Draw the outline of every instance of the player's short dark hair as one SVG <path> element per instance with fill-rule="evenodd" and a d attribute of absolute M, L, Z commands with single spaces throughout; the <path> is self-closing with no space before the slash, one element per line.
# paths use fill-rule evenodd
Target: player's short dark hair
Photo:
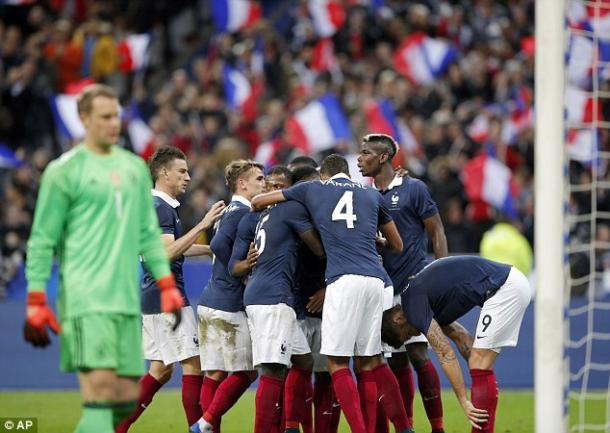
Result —
<path fill-rule="evenodd" d="M 310 166 L 298 166 L 292 170 L 293 182 L 296 183 L 301 181 L 314 180 L 319 179 L 319 173 L 317 169 Z"/>
<path fill-rule="evenodd" d="M 294 158 L 288 165 L 291 170 L 293 170 L 297 167 L 306 166 L 310 167 L 317 168 L 319 167 L 318 163 L 311 157 L 303 155 Z"/>
<path fill-rule="evenodd" d="M 148 161 L 149 170 L 150 170 L 153 181 L 154 183 L 158 179 L 159 173 L 162 168 L 167 168 L 175 159 L 186 160 L 185 154 L 179 149 L 173 146 L 161 146 L 155 151 Z"/>
<path fill-rule="evenodd" d="M 388 154 L 388 161 L 391 161 L 398 151 L 399 147 L 396 141 L 390 136 L 386 134 L 378 133 L 372 133 L 364 136 L 362 140 L 363 144 L 366 143 L 373 144 L 376 148 L 379 153 L 384 153 Z"/>
<path fill-rule="evenodd" d="M 349 175 L 349 166 L 347 160 L 342 156 L 338 154 L 330 154 L 322 161 L 320 169 L 320 173 L 325 175 L 331 177 L 337 174 L 342 173 Z"/>
<path fill-rule="evenodd" d="M 268 171 L 267 175 L 280 175 L 285 177 L 289 184 L 293 184 L 293 174 L 292 172 L 287 166 L 283 165 L 276 165 L 271 167 Z"/>
<path fill-rule="evenodd" d="M 235 192 L 237 184 L 237 180 L 253 168 L 257 168 L 263 170 L 263 165 L 253 160 L 239 159 L 233 161 L 226 166 L 225 171 L 225 180 L 226 184 L 231 192 Z"/>
<path fill-rule="evenodd" d="M 77 97 L 77 109 L 78 113 L 89 114 L 91 111 L 93 101 L 96 97 L 101 96 L 119 100 L 118 99 L 118 95 L 116 91 L 111 87 L 107 85 L 95 83 L 87 86 L 83 90 Z"/>
<path fill-rule="evenodd" d="M 402 340 L 400 335 L 400 331 L 396 325 L 393 320 L 394 317 L 399 311 L 402 307 L 400 305 L 396 305 L 393 307 L 383 312 L 382 318 L 381 337 L 382 341 L 388 344 L 396 349 L 400 348 L 404 344 L 404 340 Z"/>

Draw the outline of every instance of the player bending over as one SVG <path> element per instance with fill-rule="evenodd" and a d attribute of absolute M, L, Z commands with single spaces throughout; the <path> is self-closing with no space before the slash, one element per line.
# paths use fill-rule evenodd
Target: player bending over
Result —
<path fill-rule="evenodd" d="M 473 427 L 472 432 L 493 433 L 498 392 L 493 365 L 502 348 L 516 346 L 522 318 L 531 298 L 531 290 L 526 277 L 514 267 L 473 256 L 454 256 L 434 261 L 411 279 L 402 294 L 402 306 L 396 306 L 384 313 L 382 332 L 382 339 L 396 348 L 409 338 L 423 333 L 436 353 L 462 407 Z M 482 307 L 476 330 L 476 336 L 468 361 L 472 381 L 471 402 L 467 398 L 462 373 L 454 352 L 443 330 L 450 334 L 453 322 L 478 305 Z"/>

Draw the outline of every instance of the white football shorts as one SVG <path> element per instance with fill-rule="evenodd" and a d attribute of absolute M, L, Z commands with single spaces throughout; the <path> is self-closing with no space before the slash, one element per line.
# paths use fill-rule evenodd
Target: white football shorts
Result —
<path fill-rule="evenodd" d="M 517 345 L 520 328 L 525 311 L 531 300 L 532 292 L 527 278 L 517 269 L 513 266 L 505 283 L 484 303 L 478 320 L 473 348 L 482 349 L 490 349 L 499 353 L 503 347 L 513 347 Z"/>
<path fill-rule="evenodd" d="M 384 281 L 378 278 L 367 276 L 348 274 L 342 276 L 327 287 L 323 310 L 321 348 L 321 353 L 326 355 L 341 356 L 373 356 L 381 353 L 381 321 L 383 309 L 383 303 Z"/>
<path fill-rule="evenodd" d="M 312 354 L 314 362 L 313 372 L 328 372 L 326 355 L 320 354 L 321 342 L 322 318 L 307 316 L 304 320 L 299 321 L 299 324 L 304 333 Z"/>
<path fill-rule="evenodd" d="M 227 312 L 198 305 L 198 321 L 199 351 L 202 371 L 219 370 L 229 372 L 253 370 L 252 357 L 252 344 L 245 312 Z"/>
<path fill-rule="evenodd" d="M 174 315 L 170 313 L 146 314 L 142 316 L 142 339 L 144 359 L 158 361 L 162 361 L 166 366 L 199 355 L 199 348 L 197 332 L 197 326 L 194 309 L 190 306 L 186 306 L 181 309 L 182 319 L 176 331 L 172 331 L 175 321 Z"/>
<path fill-rule="evenodd" d="M 271 305 L 246 305 L 246 311 L 252 342 L 253 364 L 256 368 L 262 364 L 274 363 L 289 366 L 291 355 L 302 355 L 310 352 L 305 336 L 298 324 L 294 309 L 288 305 L 282 303 Z"/>

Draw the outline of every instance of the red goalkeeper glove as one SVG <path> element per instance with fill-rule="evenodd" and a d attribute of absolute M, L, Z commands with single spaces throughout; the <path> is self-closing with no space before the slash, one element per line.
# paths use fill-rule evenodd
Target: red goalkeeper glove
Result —
<path fill-rule="evenodd" d="M 50 344 L 50 338 L 47 330 L 47 326 L 56 334 L 60 332 L 60 326 L 53 312 L 46 302 L 46 293 L 40 291 L 28 292 L 26 306 L 26 318 L 24 326 L 24 339 L 32 344 L 36 347 L 44 347 Z"/>
<path fill-rule="evenodd" d="M 169 274 L 157 280 L 157 285 L 160 291 L 161 308 L 162 312 L 169 313 L 173 313 L 175 317 L 175 323 L 171 330 L 175 331 L 181 322 L 181 309 L 184 305 L 184 300 L 181 293 L 176 286 L 175 280 L 172 274 Z"/>

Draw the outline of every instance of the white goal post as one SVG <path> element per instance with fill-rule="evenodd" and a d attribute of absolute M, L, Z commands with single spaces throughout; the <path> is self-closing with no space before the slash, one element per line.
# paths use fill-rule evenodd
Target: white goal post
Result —
<path fill-rule="evenodd" d="M 534 374 L 535 396 L 535 433 L 565 433 L 567 428 L 566 369 L 564 350 L 565 333 L 564 310 L 566 287 L 564 260 L 564 150 L 565 146 L 564 131 L 564 119 L 565 69 L 564 64 L 566 40 L 565 17 L 566 5 L 564 0 L 535 0 L 535 36 L 536 40 L 535 61 L 535 248 L 536 278 L 535 313 L 535 361 Z"/>

